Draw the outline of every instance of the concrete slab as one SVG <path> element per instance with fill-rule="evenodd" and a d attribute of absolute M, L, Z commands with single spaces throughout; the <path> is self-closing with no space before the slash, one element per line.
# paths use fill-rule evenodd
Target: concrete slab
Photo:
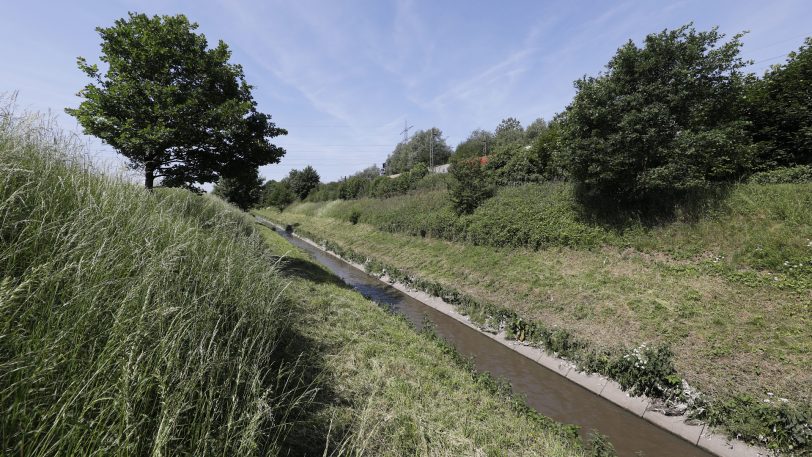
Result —
<path fill-rule="evenodd" d="M 764 457 L 774 455 L 767 450 L 752 446 L 738 440 L 729 440 L 721 435 L 706 430 L 700 438 L 697 444 L 700 447 L 720 457 Z"/>
<path fill-rule="evenodd" d="M 704 429 L 704 425 L 692 425 L 685 422 L 685 416 L 668 416 L 660 412 L 649 409 L 644 413 L 643 418 L 683 438 L 695 444 L 699 439 Z"/>
<path fill-rule="evenodd" d="M 552 356 L 546 353 L 542 352 L 536 362 L 547 368 L 561 375 L 566 377 L 568 373 L 572 368 L 572 364 L 568 362 L 558 358 Z"/>
<path fill-rule="evenodd" d="M 600 395 L 605 386 L 608 381 L 608 379 L 602 376 L 579 371 L 574 368 L 567 373 L 566 377 L 570 380 L 576 383 L 598 395 Z"/>
<path fill-rule="evenodd" d="M 618 383 L 611 380 L 607 382 L 600 395 L 615 404 L 637 415 L 642 417 L 646 411 L 650 401 L 644 397 L 633 397 L 623 391 Z"/>

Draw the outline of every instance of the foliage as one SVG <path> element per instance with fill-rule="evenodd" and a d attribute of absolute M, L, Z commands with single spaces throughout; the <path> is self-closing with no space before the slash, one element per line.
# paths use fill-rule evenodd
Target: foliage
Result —
<path fill-rule="evenodd" d="M 812 38 L 808 38 L 798 51 L 789 54 L 786 64 L 773 66 L 763 77 L 749 85 L 748 96 L 749 117 L 752 122 L 753 140 L 756 146 L 757 154 L 755 166 L 756 170 L 766 170 L 777 167 L 789 167 L 797 165 L 812 165 Z"/>
<path fill-rule="evenodd" d="M 480 129 L 478 129 L 471 132 L 467 139 L 460 143 L 456 148 L 454 153 L 451 158 L 451 162 L 457 162 L 463 160 L 476 158 L 487 155 L 489 145 L 492 149 L 494 145 L 494 135 L 490 132 Z"/>
<path fill-rule="evenodd" d="M 778 168 L 753 174 L 749 178 L 749 182 L 760 184 L 779 184 L 802 183 L 812 183 L 812 166 L 806 165 L 801 165 L 793 167 L 786 167 Z"/>
<path fill-rule="evenodd" d="M 449 186 L 449 194 L 451 202 L 458 214 L 468 214 L 472 212 L 484 201 L 491 197 L 494 192 L 494 187 L 483 168 L 478 161 L 473 160 L 458 162 L 452 165 L 449 172 L 453 178 Z"/>
<path fill-rule="evenodd" d="M 501 121 L 494 131 L 494 142 L 496 146 L 505 146 L 515 144 L 520 144 L 524 142 L 525 135 L 524 130 L 520 122 L 516 118 L 508 117 Z"/>
<path fill-rule="evenodd" d="M 273 207 L 279 209 L 280 211 L 295 201 L 296 197 L 286 180 L 279 181 L 281 182 L 271 181 L 267 182 L 263 187 L 261 201 L 261 205 L 265 207 Z"/>
<path fill-rule="evenodd" d="M 568 166 L 573 178 L 579 183 L 587 200 L 598 197 L 601 201 L 629 205 L 665 198 L 676 199 L 705 190 L 717 183 L 729 181 L 743 174 L 749 158 L 747 123 L 742 116 L 744 79 L 739 70 L 746 64 L 738 57 L 741 35 L 736 35 L 729 42 L 718 44 L 722 36 L 716 29 L 698 33 L 690 24 L 674 30 L 648 35 L 640 48 L 630 41 L 618 50 L 607 66 L 606 74 L 576 81 L 577 94 L 566 110 L 562 141 L 567 151 Z"/>
<path fill-rule="evenodd" d="M 543 118 L 539 117 L 532 122 L 525 130 L 525 143 L 531 143 L 535 140 L 548 128 L 548 124 Z"/>
<path fill-rule="evenodd" d="M 420 162 L 428 167 L 431 163 L 435 166 L 447 163 L 452 151 L 443 138 L 441 129 L 433 128 L 426 130 L 419 130 L 406 142 L 399 143 L 388 157 L 384 168 L 387 175 L 399 174 L 410 170 Z"/>
<path fill-rule="evenodd" d="M 484 168 L 487 172 L 492 173 L 495 183 L 500 186 L 514 186 L 534 182 L 541 182 L 544 178 L 545 167 L 541 160 L 537 150 L 531 145 L 524 146 L 514 143 L 497 147 L 493 154 L 489 155 L 489 159 Z"/>
<path fill-rule="evenodd" d="M 260 202 L 263 190 L 263 180 L 259 175 L 258 168 L 248 170 L 243 174 L 233 177 L 222 177 L 214 186 L 212 193 L 235 205 L 241 209 L 246 210 L 254 206 Z"/>
<path fill-rule="evenodd" d="M 82 125 L 86 134 L 97 136 L 127 158 L 134 169 L 144 169 L 145 188 L 152 189 L 155 178 L 162 178 L 165 186 L 194 187 L 195 183 L 216 182 L 220 176 L 237 176 L 247 170 L 278 161 L 286 151 L 268 142 L 269 138 L 288 133 L 283 129 L 277 128 L 268 115 L 258 112 L 241 66 L 229 63 L 231 52 L 222 40 L 215 48 L 208 49 L 205 36 L 194 32 L 198 26 L 182 15 L 149 17 L 143 14 L 130 13 L 127 19 L 118 19 L 112 27 L 96 28 L 102 39 L 100 60 L 108 66 L 104 75 L 95 64 L 91 65 L 83 58 L 78 58 L 78 67 L 93 80 L 78 93 L 83 100 L 78 108 L 65 110 Z"/>
<path fill-rule="evenodd" d="M 308 165 L 303 170 L 291 170 L 287 178 L 287 183 L 294 194 L 300 199 L 305 199 L 311 191 L 319 185 L 320 177 L 314 168 Z"/>

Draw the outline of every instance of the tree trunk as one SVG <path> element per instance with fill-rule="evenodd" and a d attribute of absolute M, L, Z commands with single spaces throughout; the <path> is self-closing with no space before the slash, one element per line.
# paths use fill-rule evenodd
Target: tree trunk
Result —
<path fill-rule="evenodd" d="M 154 184 L 154 165 L 150 162 L 145 163 L 145 177 L 144 184 L 146 189 L 152 191 Z"/>

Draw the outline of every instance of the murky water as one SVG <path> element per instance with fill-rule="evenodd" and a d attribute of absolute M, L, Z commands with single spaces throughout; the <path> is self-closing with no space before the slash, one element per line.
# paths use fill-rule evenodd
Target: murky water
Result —
<path fill-rule="evenodd" d="M 455 347 L 462 355 L 473 358 L 477 370 L 489 372 L 498 377 L 507 379 L 515 391 L 525 396 L 529 405 L 543 414 L 560 422 L 575 424 L 581 427 L 581 432 L 584 436 L 594 429 L 609 437 L 619 456 L 674 457 L 711 457 L 711 454 L 619 407 L 497 342 L 492 340 L 473 329 L 401 292 L 389 285 L 361 271 L 332 255 L 318 249 L 289 234 L 280 232 L 295 245 L 311 254 L 315 260 L 337 275 L 346 283 L 373 301 L 403 315 L 419 328 L 427 318 L 434 326 L 437 333 Z"/>

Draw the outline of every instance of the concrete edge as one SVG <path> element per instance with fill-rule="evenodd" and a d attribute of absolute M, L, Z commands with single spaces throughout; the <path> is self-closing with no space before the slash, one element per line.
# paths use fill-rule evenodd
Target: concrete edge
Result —
<path fill-rule="evenodd" d="M 473 324 L 452 305 L 439 298 L 383 276 L 378 279 L 417 300 L 447 315 L 528 358 L 599 396 L 665 430 L 719 457 L 760 457 L 774 455 L 768 449 L 756 447 L 742 441 L 728 438 L 712 431 L 704 424 L 688 424 L 685 416 L 667 416 L 657 411 L 649 409 L 651 400 L 644 396 L 631 396 L 621 388 L 617 382 L 597 374 L 578 371 L 574 364 L 564 359 L 550 355 L 542 349 L 506 339 L 503 333 L 495 334 L 484 332 L 477 326 Z M 370 275 L 365 266 L 344 258 L 326 249 L 317 243 L 295 233 L 291 234 L 306 243 L 341 260 L 359 270 Z M 284 228 L 266 219 L 256 216 L 260 220 L 284 232 Z"/>

